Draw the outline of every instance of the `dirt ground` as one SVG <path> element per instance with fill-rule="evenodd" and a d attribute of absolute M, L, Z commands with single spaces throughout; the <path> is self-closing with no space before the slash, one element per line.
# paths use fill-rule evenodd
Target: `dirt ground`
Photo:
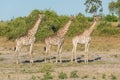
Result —
<path fill-rule="evenodd" d="M 14 41 L 8 41 L 8 40 L 4 38 L 0 39 L 0 80 L 40 80 L 44 77 L 45 73 L 46 72 L 41 72 L 41 69 L 46 69 L 43 67 L 48 66 L 49 66 L 51 70 L 50 72 L 53 77 L 54 78 L 50 80 L 62 80 L 58 78 L 60 72 L 63 72 L 67 74 L 68 78 L 64 79 L 65 80 L 120 80 L 120 75 L 119 77 L 120 71 L 120 37 L 93 37 L 90 47 L 89 56 L 89 63 L 87 64 L 84 63 L 84 46 L 78 46 L 77 53 L 77 63 L 74 63 L 70 62 L 71 54 L 72 47 L 71 40 L 65 40 L 65 44 L 63 46 L 62 59 L 62 63 L 55 63 L 56 49 L 55 47 L 52 47 L 52 57 L 53 63 L 50 63 L 49 61 L 50 55 L 48 55 L 48 62 L 46 63 L 44 63 L 44 55 L 45 53 L 44 48 L 45 44 L 40 42 L 35 43 L 34 48 L 34 64 L 29 64 L 29 56 L 28 52 L 29 48 L 27 47 L 23 47 L 19 55 L 20 64 L 16 65 L 14 59 L 14 53 L 13 48 L 15 45 Z M 77 76 L 78 74 L 79 78 L 70 78 L 70 75 L 72 71 L 77 71 Z"/>

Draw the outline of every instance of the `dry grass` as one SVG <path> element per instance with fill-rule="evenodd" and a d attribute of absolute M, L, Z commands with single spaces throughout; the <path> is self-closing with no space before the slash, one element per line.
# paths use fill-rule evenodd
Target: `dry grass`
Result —
<path fill-rule="evenodd" d="M 92 39 L 90 47 L 89 58 L 92 61 L 87 64 L 87 65 L 83 63 L 84 57 L 81 56 L 84 54 L 84 45 L 80 45 L 78 46 L 77 55 L 78 59 L 80 57 L 78 60 L 78 63 L 73 63 L 69 62 L 71 54 L 72 46 L 71 39 L 65 39 L 65 42 L 63 46 L 63 50 L 62 59 L 64 60 L 63 63 L 57 63 L 59 64 L 51 63 L 47 63 L 47 69 L 53 77 L 53 80 L 59 80 L 58 76 L 61 71 L 65 72 L 67 74 L 68 78 L 64 80 L 102 80 L 104 75 L 107 80 L 112 80 L 111 77 L 116 78 L 114 77 L 118 78 L 115 80 L 120 80 L 120 75 L 119 77 L 120 72 L 119 67 L 120 69 L 120 41 L 120 37 L 92 37 Z M 45 72 L 41 72 L 41 69 L 46 69 L 46 65 L 43 60 L 45 52 L 44 49 L 45 44 L 42 42 L 36 42 L 34 46 L 34 59 L 36 62 L 32 65 L 31 65 L 27 62 L 29 59 L 28 53 L 28 49 L 27 47 L 23 47 L 21 53 L 19 57 L 20 61 L 20 63 L 21 64 L 17 65 L 14 63 L 13 54 L 12 47 L 16 46 L 15 45 L 15 43 L 11 41 L 9 41 L 5 39 L 0 39 L 0 62 L 0 80 L 34 80 L 32 79 L 38 80 L 42 79 Z M 71 71 L 77 71 L 79 78 L 74 78 L 76 79 L 70 78 Z M 52 47 L 52 52 L 54 56 L 56 53 L 56 47 Z M 81 61 L 80 63 L 79 61 L 80 59 Z M 55 61 L 55 59 L 52 60 Z M 51 69 L 53 70 L 48 70 Z"/>

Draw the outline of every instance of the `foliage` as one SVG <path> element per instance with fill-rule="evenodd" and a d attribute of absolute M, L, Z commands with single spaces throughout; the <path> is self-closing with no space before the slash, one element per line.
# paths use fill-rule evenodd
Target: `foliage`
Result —
<path fill-rule="evenodd" d="M 53 78 L 50 72 L 46 72 L 44 76 L 45 77 L 40 80 L 48 80 L 53 79 Z"/>
<path fill-rule="evenodd" d="M 109 3 L 109 9 L 111 13 L 116 13 L 119 17 L 120 19 L 120 9 L 119 4 L 120 6 L 120 0 L 115 0 L 117 1 L 113 1 Z"/>
<path fill-rule="evenodd" d="M 111 80 L 117 80 L 117 77 L 115 75 L 111 74 L 110 78 L 111 76 Z"/>
<path fill-rule="evenodd" d="M 60 72 L 58 77 L 60 78 L 58 79 L 67 79 L 67 74 L 63 72 Z"/>
<path fill-rule="evenodd" d="M 33 74 L 31 80 L 36 80 L 36 78 Z"/>
<path fill-rule="evenodd" d="M 92 79 L 96 79 L 95 75 L 94 77 L 93 75 Z"/>
<path fill-rule="evenodd" d="M 106 75 L 104 74 L 103 73 L 102 78 L 104 80 L 106 80 Z"/>
<path fill-rule="evenodd" d="M 84 79 L 90 77 L 87 75 L 85 75 L 81 78 Z"/>
<path fill-rule="evenodd" d="M 7 30 L 6 35 L 8 38 L 9 39 L 14 39 L 18 37 L 20 35 L 24 35 L 26 32 L 27 31 L 26 22 L 24 19 L 25 18 L 20 17 L 18 18 L 16 18 L 16 19 L 9 22 L 8 23 L 9 26 L 6 27 Z"/>
<path fill-rule="evenodd" d="M 112 14 L 113 15 L 106 15 L 104 18 L 105 21 L 112 22 L 117 22 L 118 20 L 117 16 L 116 16 Z"/>
<path fill-rule="evenodd" d="M 76 71 L 72 71 L 70 75 L 70 78 L 78 78 L 80 76 L 77 75 L 77 71 L 75 70 Z"/>
<path fill-rule="evenodd" d="M 114 35 L 118 33 L 120 33 L 120 30 L 117 28 L 111 29 L 113 28 L 105 28 L 101 30 L 100 34 L 103 35 Z"/>
<path fill-rule="evenodd" d="M 85 11 L 89 13 L 94 13 L 95 14 L 99 9 L 99 12 L 102 12 L 103 11 L 102 6 L 102 1 L 100 0 L 86 0 L 84 4 L 85 6 L 86 4 L 86 10 Z"/>
<path fill-rule="evenodd" d="M 40 72 L 44 72 L 42 73 L 47 72 L 53 71 L 52 70 L 52 66 L 47 64 L 40 67 Z"/>
<path fill-rule="evenodd" d="M 104 21 L 100 22 L 100 23 L 97 27 L 95 31 L 96 32 L 98 33 L 95 35 L 104 36 L 111 36 L 120 35 L 120 29 L 116 27 L 111 27 L 113 26 L 109 23 L 105 21 Z M 94 32 L 94 34 L 95 34 L 95 33 Z"/>
<path fill-rule="evenodd" d="M 14 40 L 18 37 L 22 35 L 25 35 L 28 31 L 30 29 L 33 27 L 38 17 L 38 14 L 45 14 L 45 16 L 42 21 L 38 28 L 37 32 L 35 36 L 36 36 L 36 41 L 44 41 L 44 40 L 46 37 L 55 33 L 66 24 L 69 19 L 70 16 L 62 15 L 57 15 L 57 13 L 51 10 L 44 10 L 46 11 L 38 10 L 33 10 L 28 16 L 15 18 L 5 22 L 6 21 L 1 21 L 0 24 L 0 36 L 5 37 L 6 37 L 10 40 Z M 70 37 L 71 38 L 78 34 L 82 33 L 86 28 L 87 30 L 93 21 L 93 17 L 87 17 L 80 13 L 78 13 L 75 17 L 75 18 L 71 25 L 70 26 L 70 27 L 66 35 L 66 37 Z M 104 21 L 100 21 L 102 22 L 97 26 L 97 28 L 94 33 L 94 34 L 98 33 L 97 36 L 98 34 L 102 35 L 106 34 L 107 35 L 118 35 L 120 34 L 116 33 L 120 31 L 119 28 L 117 28 L 111 27 L 111 26 L 108 22 L 108 21 L 112 22 L 117 20 L 117 17 L 113 15 L 108 15 L 103 18 Z"/>
<path fill-rule="evenodd" d="M 71 25 L 67 34 L 68 37 L 72 37 L 82 32 L 87 28 L 88 28 L 89 24 L 88 20 L 87 19 L 83 14 L 79 13 L 80 14 L 76 15 L 76 17 L 72 24 Z"/>

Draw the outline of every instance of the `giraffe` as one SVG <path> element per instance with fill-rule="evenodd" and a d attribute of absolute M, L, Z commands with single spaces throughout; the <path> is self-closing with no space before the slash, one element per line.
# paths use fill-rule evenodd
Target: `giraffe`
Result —
<path fill-rule="evenodd" d="M 18 37 L 16 40 L 15 54 L 16 65 L 17 64 L 19 63 L 18 59 L 18 55 L 20 51 L 20 50 L 23 45 L 30 46 L 30 50 L 29 54 L 30 58 L 30 63 L 33 63 L 32 55 L 33 51 L 33 45 L 35 41 L 35 35 L 37 31 L 38 27 L 41 22 L 41 21 L 44 16 L 45 15 L 39 14 L 39 17 L 32 29 L 28 30 L 28 33 L 26 35 Z"/>
<path fill-rule="evenodd" d="M 88 62 L 88 51 L 91 39 L 91 37 L 90 37 L 97 23 L 97 21 L 101 18 L 97 16 L 94 17 L 94 22 L 93 23 L 90 27 L 90 28 L 86 30 L 81 34 L 77 35 L 78 36 L 73 37 L 72 42 L 73 46 L 72 53 L 71 61 L 73 62 L 73 58 L 75 58 L 75 62 L 77 62 L 76 58 L 76 54 L 77 44 L 84 44 L 85 46 L 85 64 L 89 63 Z"/>
<path fill-rule="evenodd" d="M 64 42 L 64 39 L 65 35 L 67 32 L 72 22 L 73 22 L 74 16 L 71 16 L 69 20 L 65 25 L 63 28 L 59 29 L 56 33 L 52 35 L 47 37 L 48 38 L 45 38 L 46 49 L 45 60 L 45 64 L 46 62 L 46 58 L 49 52 L 51 56 L 50 49 L 52 45 L 58 46 L 57 47 L 57 51 L 56 64 L 58 61 L 58 55 L 60 59 L 60 63 L 61 62 L 61 58 L 62 46 Z M 51 59 L 50 57 L 50 62 L 52 62 Z"/>

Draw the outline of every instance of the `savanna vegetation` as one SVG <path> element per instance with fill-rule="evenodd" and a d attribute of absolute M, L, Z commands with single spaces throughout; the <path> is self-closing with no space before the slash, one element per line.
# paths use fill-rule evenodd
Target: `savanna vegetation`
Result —
<path fill-rule="evenodd" d="M 89 55 L 89 62 L 88 64 L 84 64 L 84 46 L 78 46 L 77 55 L 77 57 L 78 63 L 72 63 L 70 62 L 72 47 L 71 38 L 76 35 L 83 32 L 86 29 L 90 27 L 90 26 L 93 22 L 93 17 L 88 17 L 80 13 L 77 14 L 76 17 L 70 27 L 65 37 L 65 42 L 63 46 L 62 57 L 62 63 L 55 64 L 53 63 L 49 63 L 49 61 L 46 65 L 44 62 L 44 44 L 43 42 L 46 37 L 55 33 L 62 27 L 64 26 L 69 19 L 70 16 L 66 15 L 58 15 L 55 11 L 51 10 L 34 10 L 28 15 L 27 16 L 14 18 L 8 21 L 0 21 L 0 45 L 0 80 L 120 80 L 120 75 L 119 77 L 120 71 L 119 69 L 120 65 L 120 39 L 119 41 L 120 35 L 120 27 L 119 20 L 120 22 L 119 10 L 120 12 L 119 7 L 118 5 L 120 0 L 116 0 L 116 2 L 112 2 L 109 4 L 109 8 L 112 14 L 104 15 L 101 14 L 102 10 L 103 10 L 101 2 L 101 0 L 86 0 L 85 5 L 87 6 L 86 8 L 86 12 L 95 15 L 99 12 L 100 12 L 99 16 L 101 16 L 101 20 L 98 23 L 92 35 L 93 39 L 91 41 Z M 29 63 L 28 50 L 23 47 L 21 51 L 20 57 L 19 57 L 21 61 L 18 65 L 14 64 L 15 61 L 13 57 L 13 52 L 12 48 L 14 45 L 14 40 L 18 37 L 27 33 L 27 31 L 33 27 L 38 17 L 38 14 L 45 14 L 45 16 L 40 25 L 36 35 L 36 42 L 34 46 L 34 64 L 30 65 Z M 52 47 L 52 56 L 53 62 L 55 61 L 56 49 L 56 47 Z M 48 54 L 48 61 L 50 56 Z M 113 13 L 116 12 L 117 14 Z"/>
<path fill-rule="evenodd" d="M 69 19 L 69 16 L 65 15 L 58 15 L 55 11 L 49 10 L 41 11 L 43 10 L 33 10 L 28 16 L 15 18 L 16 19 L 12 19 L 8 21 L 0 21 L 0 36 L 2 37 L 6 37 L 10 40 L 14 40 L 18 37 L 27 33 L 28 30 L 34 26 L 36 19 L 37 21 L 38 15 L 39 14 L 45 14 L 44 20 L 43 18 L 41 25 L 40 23 L 39 28 L 36 35 L 36 41 L 44 41 L 45 37 L 49 36 L 49 35 L 53 34 L 60 28 L 64 26 Z M 120 35 L 120 27 L 117 23 L 118 21 L 118 17 L 113 14 L 111 15 L 109 14 L 105 16 L 104 15 L 94 31 L 93 36 L 116 36 Z M 66 36 L 67 37 L 71 38 L 72 37 L 75 35 L 80 33 L 84 31 L 84 29 L 90 28 L 88 27 L 92 24 L 93 20 L 93 17 L 87 17 L 84 15 L 80 13 L 76 14 L 78 15 L 75 15 L 76 17 L 74 21 L 71 25 L 69 30 Z M 116 25 L 111 25 L 114 24 Z"/>

